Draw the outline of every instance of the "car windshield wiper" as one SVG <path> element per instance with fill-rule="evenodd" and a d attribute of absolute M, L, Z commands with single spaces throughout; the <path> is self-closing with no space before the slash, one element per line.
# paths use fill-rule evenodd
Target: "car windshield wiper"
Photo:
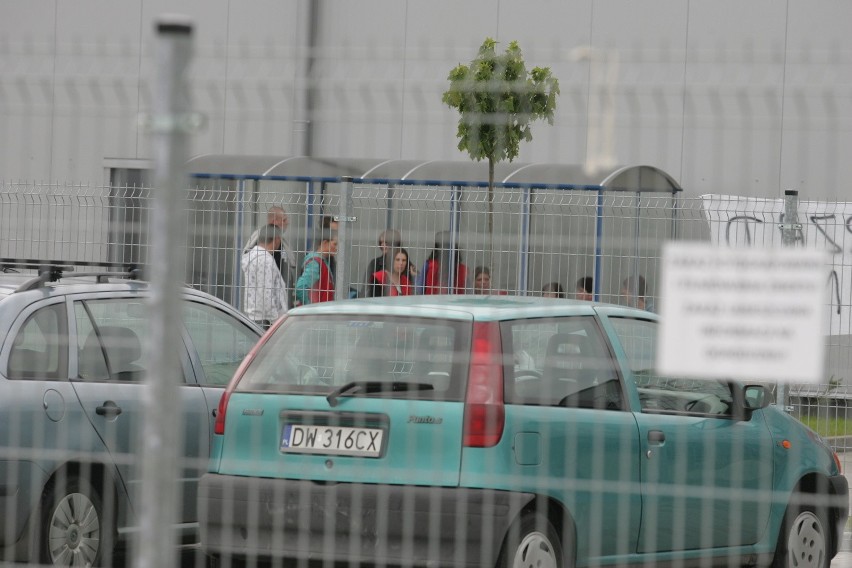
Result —
<path fill-rule="evenodd" d="M 385 381 L 352 381 L 337 388 L 326 396 L 329 405 L 333 407 L 337 405 L 339 397 L 362 392 L 366 394 L 380 392 L 395 392 L 421 390 L 434 390 L 434 385 L 427 383 L 396 381 L 389 382 Z"/>

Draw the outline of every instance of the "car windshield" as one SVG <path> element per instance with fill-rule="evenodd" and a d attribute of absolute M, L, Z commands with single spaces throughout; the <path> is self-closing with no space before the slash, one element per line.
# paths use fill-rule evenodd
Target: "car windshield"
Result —
<path fill-rule="evenodd" d="M 236 387 L 238 391 L 270 391 L 288 393 L 313 393 L 326 395 L 350 383 L 370 383 L 371 388 L 348 389 L 348 396 L 378 396 L 435 400 L 459 400 L 463 398 L 469 347 L 469 323 L 423 318 L 343 316 L 291 316 L 266 342 Z M 403 388 L 408 382 L 418 388 Z M 388 383 L 388 388 L 381 388 L 381 383 Z"/>

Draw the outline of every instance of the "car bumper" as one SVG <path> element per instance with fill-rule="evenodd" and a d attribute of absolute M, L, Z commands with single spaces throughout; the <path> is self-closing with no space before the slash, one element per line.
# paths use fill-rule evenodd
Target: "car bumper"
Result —
<path fill-rule="evenodd" d="M 534 497 L 530 494 L 478 489 L 360 484 L 322 484 L 300 480 L 272 479 L 206 474 L 201 481 L 199 495 L 201 546 L 207 554 L 267 558 L 275 557 L 428 566 L 494 566 L 503 538 L 513 520 Z"/>

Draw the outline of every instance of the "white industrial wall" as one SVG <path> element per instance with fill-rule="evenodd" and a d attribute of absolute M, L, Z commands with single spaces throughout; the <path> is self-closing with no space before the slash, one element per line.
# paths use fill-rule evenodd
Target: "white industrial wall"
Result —
<path fill-rule="evenodd" d="M 313 84 L 304 79 L 308 22 L 308 0 L 3 0 L 0 4 L 0 179 L 101 182 L 110 159 L 150 158 L 146 134 L 136 119 L 148 109 L 154 74 L 154 23 L 159 14 L 186 13 L 195 21 L 195 57 L 191 71 L 194 106 L 207 117 L 207 125 L 194 136 L 192 153 L 303 154 L 308 84 L 316 88 L 311 121 L 314 156 L 437 159 L 468 159 L 456 149 L 456 113 L 439 102 L 450 68 L 471 61 L 485 36 L 519 41 L 529 65 L 549 65 L 562 84 L 555 125 L 533 124 L 534 141 L 523 146 L 519 161 L 580 163 L 588 158 L 658 166 L 681 182 L 688 194 L 723 193 L 769 197 L 794 187 L 809 199 L 847 199 L 852 169 L 852 2 L 845 0 L 583 0 L 561 1 L 427 0 L 317 0 L 319 26 Z M 588 58 L 577 59 L 574 48 L 591 45 L 591 58 L 618 56 L 614 114 L 600 114 L 604 98 Z M 612 145 L 589 145 L 588 133 L 606 141 L 610 122 Z"/>

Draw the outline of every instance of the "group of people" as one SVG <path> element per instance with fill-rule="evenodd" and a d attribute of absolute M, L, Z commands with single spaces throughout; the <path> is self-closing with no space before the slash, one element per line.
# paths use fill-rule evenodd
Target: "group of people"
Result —
<path fill-rule="evenodd" d="M 574 298 L 579 300 L 588 301 L 593 301 L 594 297 L 593 292 L 593 280 L 591 276 L 584 276 L 577 280 L 575 287 Z M 549 282 L 542 287 L 541 296 L 548 298 L 566 298 L 568 297 L 562 285 L 558 282 Z"/>
<path fill-rule="evenodd" d="M 265 329 L 293 306 L 334 300 L 335 295 L 335 281 L 337 245 L 337 221 L 332 217 L 324 216 L 312 250 L 300 264 L 286 234 L 289 223 L 288 213 L 281 207 L 275 205 L 267 212 L 267 222 L 252 234 L 244 248 L 241 263 L 245 286 L 244 313 Z M 457 248 L 452 246 L 450 232 L 442 231 L 436 234 L 435 247 L 419 270 L 412 261 L 397 230 L 387 229 L 379 235 L 378 246 L 382 254 L 369 262 L 366 272 L 364 289 L 357 294 L 368 297 L 403 296 L 418 294 L 463 294 L 470 291 L 474 294 L 503 295 L 507 292 L 492 287 L 491 272 L 489 266 L 477 266 L 473 273 L 472 284 L 468 285 L 468 271 Z M 631 277 L 622 282 L 622 295 L 635 299 L 632 305 L 653 311 L 645 296 L 645 279 L 641 276 Z M 576 282 L 574 298 L 589 301 L 593 300 L 593 279 L 585 275 Z M 542 287 L 541 296 L 566 299 L 566 293 L 559 282 L 551 282 Z"/>
<path fill-rule="evenodd" d="M 458 250 L 451 247 L 450 233 L 445 231 L 436 234 L 435 247 L 419 270 L 411 261 L 407 250 L 403 248 L 399 231 L 390 228 L 380 234 L 378 242 L 382 255 L 369 262 L 366 274 L 366 285 L 365 296 L 371 297 L 412 295 L 416 293 L 421 294 L 444 294 L 449 293 L 462 294 L 466 292 L 468 279 L 467 268 L 462 261 Z"/>
<path fill-rule="evenodd" d="M 641 275 L 628 276 L 622 281 L 619 294 L 619 298 L 627 305 L 651 312 L 655 312 L 655 305 L 652 298 L 647 295 L 645 278 Z M 573 297 L 578 300 L 589 301 L 594 301 L 593 280 L 592 276 L 584 276 L 577 280 Z M 541 296 L 551 298 L 568 298 L 567 294 L 559 282 L 549 282 L 542 287 Z"/>
<path fill-rule="evenodd" d="M 331 217 L 324 217 L 315 242 L 315 249 L 306 255 L 299 268 L 296 256 L 286 236 L 289 219 L 285 209 L 276 206 L 269 209 L 266 223 L 251 235 L 244 248 L 241 263 L 245 287 L 244 312 L 265 329 L 292 306 L 329 301 L 335 297 L 335 258 L 337 251 L 337 222 Z M 451 251 L 449 232 L 439 232 L 436 236 L 435 247 L 420 271 L 412 262 L 407 251 L 403 246 L 399 230 L 389 229 L 379 234 L 378 245 L 383 254 L 370 261 L 367 268 L 364 288 L 359 295 L 369 297 L 456 293 L 461 294 L 468 292 L 468 272 L 457 249 Z M 479 266 L 475 276 L 474 293 L 481 293 L 490 288 L 490 270 Z"/>
<path fill-rule="evenodd" d="M 267 222 L 252 234 L 244 247 L 241 262 L 245 288 L 244 311 L 247 316 L 265 328 L 295 305 L 333 300 L 334 294 L 334 260 L 337 250 L 336 222 L 330 217 L 323 218 L 315 250 L 304 257 L 300 267 L 295 253 L 286 235 L 289 224 L 288 214 L 282 207 L 274 206 L 267 212 Z"/>

